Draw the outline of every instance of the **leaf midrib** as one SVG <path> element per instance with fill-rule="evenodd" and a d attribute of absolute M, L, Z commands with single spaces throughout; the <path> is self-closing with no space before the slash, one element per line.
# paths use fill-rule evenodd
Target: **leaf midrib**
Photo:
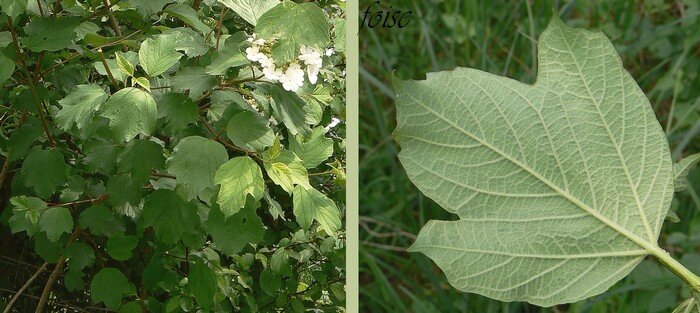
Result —
<path fill-rule="evenodd" d="M 475 135 L 469 132 L 445 117 L 420 101 L 415 97 L 409 93 L 405 93 L 417 103 L 434 115 L 442 120 L 452 127 L 463 133 L 487 148 L 495 152 L 532 175 L 566 199 L 602 222 L 606 225 L 635 243 L 646 250 L 650 254 L 657 255 L 661 249 L 655 243 L 651 243 L 638 236 L 615 222 L 609 219 L 584 203 L 580 200 L 557 186 L 525 164 L 517 160 Z"/>

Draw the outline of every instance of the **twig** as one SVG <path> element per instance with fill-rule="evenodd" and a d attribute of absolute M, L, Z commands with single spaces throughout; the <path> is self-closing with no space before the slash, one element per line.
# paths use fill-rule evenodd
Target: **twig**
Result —
<path fill-rule="evenodd" d="M 18 56 L 19 61 L 24 72 L 36 105 L 38 114 L 42 123 L 42 126 L 47 137 L 47 139 L 50 145 L 55 148 L 56 146 L 55 142 L 48 127 L 48 124 L 46 118 L 42 109 L 41 101 L 39 99 L 37 91 L 31 75 L 24 60 L 22 51 L 19 46 L 18 41 L 17 34 L 13 24 L 12 18 L 8 16 L 7 21 L 8 26 L 10 30 L 14 47 Z"/>
<path fill-rule="evenodd" d="M 16 293 L 9 302 L 6 307 L 3 313 L 8 313 L 13 305 L 20 296 L 39 275 L 45 270 L 49 263 L 45 262 L 39 267 L 39 268 L 25 283 Z"/>
<path fill-rule="evenodd" d="M 85 204 L 93 204 L 101 202 L 107 199 L 108 195 L 103 193 L 100 197 L 76 201 L 64 203 L 48 203 L 49 206 L 54 207 L 61 207 L 78 205 Z"/>
<path fill-rule="evenodd" d="M 170 174 L 162 173 L 152 172 L 151 175 L 156 177 L 160 177 L 167 178 L 176 179 L 176 176 Z"/>
<path fill-rule="evenodd" d="M 118 84 L 112 73 L 110 68 L 106 60 L 103 51 L 102 53 L 102 49 L 98 49 L 98 54 L 105 69 L 110 79 L 116 90 L 117 92 L 120 89 Z"/>
<path fill-rule="evenodd" d="M 103 0 L 103 4 L 107 7 L 107 10 L 111 24 L 111 26 L 115 32 L 116 35 L 120 37 L 122 36 L 121 30 L 116 19 L 113 14 L 111 10 L 111 6 L 109 2 L 109 0 Z"/>
<path fill-rule="evenodd" d="M 96 51 L 102 48 L 113 46 L 141 32 L 141 30 L 138 30 L 128 35 L 111 42 L 105 43 L 105 44 L 89 49 L 92 51 Z M 51 66 L 47 68 L 44 72 L 44 74 L 47 74 L 69 61 L 82 56 L 79 52 L 75 52 L 66 59 Z"/>
<path fill-rule="evenodd" d="M 41 2 L 41 0 L 37 0 L 36 3 L 37 1 L 38 8 L 40 12 L 40 14 L 43 18 L 45 16 L 43 8 Z"/>
<path fill-rule="evenodd" d="M 10 164 L 9 158 L 6 157 L 1 170 L 0 171 L 0 188 L 1 190 L 3 185 L 9 168 L 9 162 Z"/>
<path fill-rule="evenodd" d="M 49 295 L 53 285 L 63 268 L 65 264 L 66 258 L 62 254 L 56 266 L 49 276 L 39 300 L 35 313 L 39 313 L 44 312 L 44 308 L 48 300 Z M 75 241 L 77 237 L 80 232 L 80 228 L 76 227 L 71 236 L 67 244 L 69 244 Z"/>
<path fill-rule="evenodd" d="M 228 7 L 224 6 L 221 11 L 219 21 L 218 19 L 216 30 L 217 30 L 216 37 L 216 50 L 219 50 L 220 42 L 221 31 L 223 19 L 227 12 Z"/>

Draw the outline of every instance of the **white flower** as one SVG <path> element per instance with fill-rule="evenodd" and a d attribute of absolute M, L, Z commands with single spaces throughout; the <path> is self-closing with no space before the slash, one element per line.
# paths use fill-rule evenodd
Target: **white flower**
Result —
<path fill-rule="evenodd" d="M 315 64 L 309 64 L 311 65 L 307 65 L 307 72 L 310 84 L 316 84 L 318 77 L 319 72 L 320 70 L 320 66 Z"/>
<path fill-rule="evenodd" d="M 325 55 L 329 57 L 333 55 L 334 51 L 334 49 L 333 48 L 330 48 L 326 49 Z"/>
<path fill-rule="evenodd" d="M 263 68 L 263 73 L 268 80 L 272 80 L 273 81 L 278 80 L 283 73 L 281 69 L 276 69 L 275 65 L 274 63 Z"/>
<path fill-rule="evenodd" d="M 320 66 L 322 62 L 321 54 L 313 49 L 307 46 L 302 45 L 300 49 L 301 54 L 299 55 L 298 59 L 303 62 L 307 65 L 312 64 L 316 64 Z"/>
<path fill-rule="evenodd" d="M 340 120 L 337 118 L 333 117 L 330 123 L 326 126 L 325 127 L 326 131 L 328 131 L 336 126 L 340 123 Z"/>
<path fill-rule="evenodd" d="M 292 63 L 284 72 L 283 74 L 279 75 L 279 81 L 283 84 L 283 88 L 286 90 L 295 92 L 303 85 L 304 79 L 304 71 L 302 70 L 300 65 L 296 63 Z"/>
<path fill-rule="evenodd" d="M 247 48 L 246 49 L 246 57 L 250 60 L 254 62 L 259 60 L 261 54 L 262 55 L 264 56 L 264 54 L 260 53 L 259 47 L 255 45 L 252 46 Z"/>

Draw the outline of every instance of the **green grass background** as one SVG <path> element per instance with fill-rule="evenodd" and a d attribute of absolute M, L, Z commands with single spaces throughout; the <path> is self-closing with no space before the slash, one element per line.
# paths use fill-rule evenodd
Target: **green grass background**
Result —
<path fill-rule="evenodd" d="M 360 32 L 360 276 L 361 310 L 368 312 L 669 312 L 690 294 L 682 281 L 652 259 L 646 260 L 630 275 L 603 294 L 578 303 L 543 309 L 526 303 L 503 303 L 477 295 L 458 292 L 449 286 L 444 276 L 430 259 L 420 254 L 405 252 L 422 226 L 429 219 L 454 219 L 450 215 L 416 189 L 408 179 L 396 156 L 399 148 L 391 136 L 395 123 L 395 110 L 392 98 L 391 73 L 401 79 L 423 79 L 427 72 L 463 67 L 471 67 L 530 83 L 535 81 L 536 39 L 548 24 L 554 9 L 568 25 L 603 31 L 611 39 L 622 58 L 624 65 L 648 96 L 660 122 L 666 131 L 674 160 L 700 150 L 700 0 L 671 1 L 548 1 L 382 0 L 382 9 L 413 10 L 413 20 L 403 29 L 364 28 Z M 700 169 L 690 175 L 691 189 L 677 194 L 672 207 L 680 219 L 678 223 L 665 222 L 660 241 L 661 245 L 696 273 L 700 273 L 700 197 Z M 360 20 L 366 7 L 374 1 L 362 0 L 360 4 Z"/>

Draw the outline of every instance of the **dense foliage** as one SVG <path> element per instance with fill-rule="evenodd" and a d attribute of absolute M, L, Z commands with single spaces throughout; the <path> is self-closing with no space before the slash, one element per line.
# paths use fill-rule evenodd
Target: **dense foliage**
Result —
<path fill-rule="evenodd" d="M 393 96 L 392 75 L 401 79 L 426 79 L 425 73 L 462 67 L 469 67 L 532 84 L 537 76 L 537 37 L 549 25 L 553 6 L 567 25 L 603 32 L 610 38 L 624 65 L 649 99 L 668 140 L 673 161 L 678 161 L 700 151 L 700 89 L 694 87 L 700 83 L 700 8 L 696 1 L 614 1 L 596 2 L 544 1 L 510 1 L 503 5 L 493 5 L 492 1 L 431 0 L 427 1 L 382 1 L 381 10 L 414 11 L 412 22 L 402 29 L 364 28 L 360 34 L 360 137 L 360 252 L 361 308 L 375 312 L 413 311 L 418 312 L 670 312 L 691 294 L 681 280 L 651 257 L 646 258 L 625 278 L 600 295 L 576 303 L 543 308 L 523 302 L 501 302 L 477 294 L 461 292 L 450 285 L 445 275 L 431 259 L 419 253 L 405 252 L 429 219 L 450 220 L 459 219 L 420 192 L 408 178 L 397 156 L 401 148 L 392 138 L 396 123 L 396 110 Z M 689 172 L 687 190 L 676 192 L 671 205 L 671 213 L 661 229 L 659 245 L 694 273 L 700 273 L 699 208 L 700 170 Z M 360 1 L 361 11 L 374 1 Z"/>
<path fill-rule="evenodd" d="M 0 101 L 2 105 L 0 150 L 3 160 L 0 182 L 3 194 L 1 255 L 4 269 L 0 269 L 0 306 L 16 311 L 46 310 L 143 312 L 216 311 L 304 311 L 304 307 L 341 312 L 344 302 L 344 144 L 344 2 L 336 1 L 126 0 L 1 0 L 0 5 Z"/>

